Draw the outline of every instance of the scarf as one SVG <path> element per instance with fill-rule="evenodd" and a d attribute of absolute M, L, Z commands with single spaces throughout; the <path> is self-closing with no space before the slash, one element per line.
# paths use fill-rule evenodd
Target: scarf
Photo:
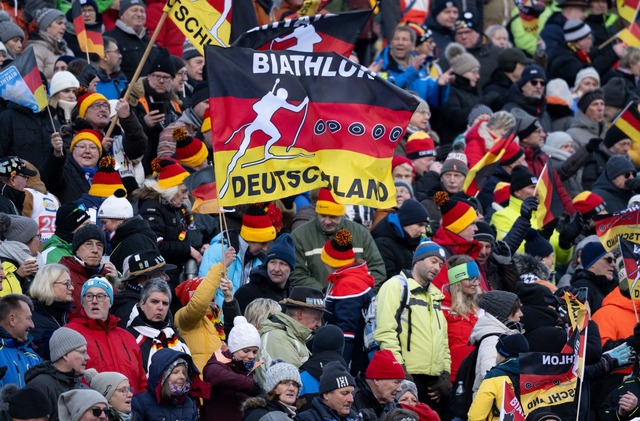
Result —
<path fill-rule="evenodd" d="M 28 247 L 24 244 L 20 242 L 16 241 L 3 241 L 0 245 L 0 255 L 3 259 L 8 259 L 18 263 L 18 265 L 23 262 L 25 259 L 33 257 L 30 252 Z"/>
<path fill-rule="evenodd" d="M 89 185 L 93 184 L 92 183 L 93 178 L 98 169 L 97 165 L 96 167 L 90 168 L 80 167 Z"/>

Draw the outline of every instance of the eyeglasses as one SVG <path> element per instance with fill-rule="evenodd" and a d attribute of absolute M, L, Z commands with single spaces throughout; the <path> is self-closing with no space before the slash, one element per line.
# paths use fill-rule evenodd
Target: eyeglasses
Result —
<path fill-rule="evenodd" d="M 94 144 L 79 144 L 75 146 L 74 149 L 78 149 L 82 151 L 86 151 L 87 149 L 93 152 L 96 152 L 100 149 Z"/>
<path fill-rule="evenodd" d="M 99 302 L 104 302 L 107 297 L 108 299 L 108 294 L 96 294 L 89 293 L 85 294 L 84 299 L 87 302 L 93 302 L 94 298 Z"/>
<path fill-rule="evenodd" d="M 474 277 L 466 280 L 470 285 L 479 285 L 480 283 L 480 278 L 478 277 Z"/>
<path fill-rule="evenodd" d="M 24 179 L 28 182 L 30 178 L 31 177 L 21 174 L 17 174 L 16 176 L 22 177 Z"/>
<path fill-rule="evenodd" d="M 188 73 L 185 71 L 180 71 L 182 72 L 177 72 L 176 75 L 177 78 L 186 79 L 188 79 Z"/>
<path fill-rule="evenodd" d="M 85 350 L 81 350 L 75 349 L 70 352 L 75 352 L 80 354 L 85 357 L 88 356 L 88 353 L 86 349 Z"/>
<path fill-rule="evenodd" d="M 109 412 L 109 408 L 107 407 L 105 408 L 91 408 L 92 415 L 95 417 L 98 417 L 103 413 L 108 416 Z"/>
<path fill-rule="evenodd" d="M 98 110 L 103 109 L 109 110 L 110 106 L 109 103 L 105 102 L 97 102 L 88 107 L 90 109 Z"/>
<path fill-rule="evenodd" d="M 116 50 L 110 50 L 104 51 L 105 54 L 110 53 L 115 53 L 117 55 L 121 55 L 121 53 L 119 49 L 114 49 Z"/>
<path fill-rule="evenodd" d="M 56 281 L 52 283 L 55 285 L 62 285 L 66 286 L 67 289 L 71 289 L 73 286 L 72 282 L 70 280 L 62 282 L 63 281 Z"/>
<path fill-rule="evenodd" d="M 96 247 L 99 249 L 104 249 L 104 245 L 101 243 L 97 241 L 95 242 L 90 241 L 92 240 L 88 240 L 80 246 L 89 249 L 93 249 L 91 248 Z"/>
<path fill-rule="evenodd" d="M 538 79 L 534 79 L 529 81 L 529 83 L 533 86 L 540 86 L 544 87 L 546 84 L 547 83 L 543 80 Z"/>
<path fill-rule="evenodd" d="M 627 171 L 624 175 L 626 179 L 632 178 L 634 177 L 634 173 L 630 171 L 628 173 Z"/>
<path fill-rule="evenodd" d="M 289 386 L 293 386 L 297 388 L 300 388 L 299 384 L 295 381 L 291 380 L 286 380 L 279 383 L 288 387 Z"/>
<path fill-rule="evenodd" d="M 124 387 L 115 390 L 118 392 L 125 396 L 126 396 L 130 393 L 134 394 L 134 388 L 132 387 Z"/>
<path fill-rule="evenodd" d="M 165 82 L 170 80 L 174 78 L 171 76 L 164 76 L 153 74 L 149 75 L 149 76 L 161 82 Z"/>

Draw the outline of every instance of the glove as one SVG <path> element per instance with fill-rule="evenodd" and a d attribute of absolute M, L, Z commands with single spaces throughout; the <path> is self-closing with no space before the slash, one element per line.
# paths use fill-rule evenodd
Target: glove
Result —
<path fill-rule="evenodd" d="M 521 216 L 527 220 L 530 220 L 533 211 L 537 210 L 538 206 L 539 200 L 537 196 L 531 196 L 523 200 L 520 211 Z"/>
<path fill-rule="evenodd" d="M 579 236 L 582 231 L 583 220 L 582 216 L 578 211 L 572 216 L 567 215 L 559 219 L 556 229 L 559 233 L 559 245 L 561 249 L 568 250 L 573 246 L 575 239 Z"/>
<path fill-rule="evenodd" d="M 492 249 L 492 253 L 495 260 L 498 264 L 506 265 L 512 263 L 512 254 L 510 249 L 507 243 L 501 240 L 496 240 L 494 245 Z"/>
<path fill-rule="evenodd" d="M 624 343 L 602 354 L 607 356 L 611 357 L 611 369 L 613 369 L 631 364 L 631 360 L 633 356 L 633 348 L 626 343 Z"/>
<path fill-rule="evenodd" d="M 635 325 L 634 330 L 634 334 L 626 339 L 626 343 L 628 344 L 636 350 L 640 349 L 640 323 L 639 323 Z"/>
<path fill-rule="evenodd" d="M 626 187 L 630 190 L 636 193 L 640 192 L 640 178 L 632 178 L 625 181 L 625 187 Z"/>
<path fill-rule="evenodd" d="M 593 138 L 588 141 L 588 142 L 585 147 L 585 148 L 588 152 L 592 153 L 598 150 L 600 145 L 601 144 L 603 140 L 599 138 Z"/>
<path fill-rule="evenodd" d="M 432 392 L 436 395 L 430 398 L 433 400 L 438 401 L 444 397 L 448 397 L 451 393 L 453 386 L 452 382 L 450 380 L 450 372 L 443 372 L 435 383 L 430 387 L 428 387 L 429 392 Z"/>

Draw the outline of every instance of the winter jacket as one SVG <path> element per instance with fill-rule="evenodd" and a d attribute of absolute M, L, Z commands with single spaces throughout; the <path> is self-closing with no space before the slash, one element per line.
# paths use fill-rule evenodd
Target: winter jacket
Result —
<path fill-rule="evenodd" d="M 52 412 L 49 419 L 51 421 L 59 421 L 57 405 L 58 397 L 63 393 L 75 389 L 83 389 L 87 387 L 80 383 L 81 376 L 76 376 L 74 370 L 67 372 L 62 372 L 55 368 L 51 361 L 44 361 L 30 369 L 27 373 L 25 378 L 28 388 L 39 390 L 52 404 Z"/>
<path fill-rule="evenodd" d="M 114 297 L 114 303 L 108 311 L 119 319 L 118 326 L 124 329 L 126 329 L 135 316 L 134 314 L 134 309 L 141 299 L 141 291 L 142 287 L 136 283 L 132 284 L 127 282 L 124 287 L 124 290 L 118 292 Z"/>
<path fill-rule="evenodd" d="M 296 367 L 300 367 L 305 362 L 309 359 L 310 352 L 305 343 L 311 338 L 313 332 L 308 328 L 284 313 L 276 313 L 261 322 L 260 328 L 261 340 L 261 345 L 257 359 L 265 362 L 256 371 L 256 378 L 262 386 L 264 385 L 265 373 L 275 359 L 280 359 Z"/>
<path fill-rule="evenodd" d="M 400 224 L 398 213 L 390 213 L 379 222 L 371 232 L 371 236 L 373 237 L 384 262 L 387 277 L 397 276 L 402 269 L 411 269 L 413 254 L 421 238 L 414 239 L 409 237 Z"/>
<path fill-rule="evenodd" d="M 51 36 L 44 31 L 44 28 L 35 34 L 31 34 L 30 38 L 25 44 L 25 51 L 28 49 L 32 49 L 36 60 L 38 69 L 43 72 L 49 84 L 54 73 L 54 66 L 59 57 L 63 55 L 74 56 L 74 54 L 67 46 L 64 40 L 60 41 Z"/>
<path fill-rule="evenodd" d="M 611 178 L 608 174 L 610 170 L 609 166 L 605 166 L 605 169 L 599 176 L 593 184 L 592 188 L 592 192 L 598 194 L 605 201 L 605 208 L 610 214 L 627 208 L 628 201 L 632 197 L 633 193 L 631 190 L 623 190 L 614 185 L 610 180 Z"/>
<path fill-rule="evenodd" d="M 640 302 L 633 300 L 622 295 L 619 288 L 615 288 L 612 292 L 607 295 L 603 301 L 601 308 L 593 314 L 593 321 L 598 325 L 603 348 L 608 349 L 612 348 L 608 342 L 614 343 L 623 341 L 633 335 L 634 327 L 636 324 L 636 319 L 634 309 L 635 304 L 636 311 L 640 312 Z M 624 371 L 627 373 L 631 372 L 630 368 Z"/>
<path fill-rule="evenodd" d="M 490 107 L 495 112 L 502 109 L 506 102 L 507 94 L 511 86 L 514 82 L 506 75 L 504 71 L 499 68 L 496 68 L 491 75 L 489 79 L 484 86 L 483 89 L 482 103 Z M 473 165 L 470 160 L 470 165 Z"/>
<path fill-rule="evenodd" d="M 498 138 L 490 132 L 486 121 L 479 121 L 466 132 L 465 137 L 466 146 L 464 152 L 467 158 L 469 168 L 471 168 L 481 160 L 489 151 Z"/>
<path fill-rule="evenodd" d="M 598 419 L 602 421 L 629 421 L 636 418 L 640 412 L 640 403 L 626 415 L 622 416 L 618 414 L 620 397 L 630 392 L 637 397 L 640 396 L 640 379 L 637 375 L 633 375 L 624 380 L 622 384 L 617 389 L 610 393 L 606 400 L 600 409 Z"/>
<path fill-rule="evenodd" d="M 523 315 L 520 321 L 524 328 L 524 335 L 528 342 L 531 352 L 544 352 L 557 353 L 561 352 L 567 341 L 567 333 L 559 320 L 559 316 L 557 312 L 547 306 L 542 306 L 525 304 L 522 308 Z"/>
<path fill-rule="evenodd" d="M 72 292 L 73 300 L 72 304 L 75 306 L 74 313 L 78 313 L 82 307 L 81 298 L 82 285 L 90 278 L 97 275 L 106 276 L 107 272 L 102 264 L 96 267 L 88 267 L 81 260 L 74 256 L 69 257 L 64 257 L 58 262 L 69 269 L 71 282 L 73 283 L 74 289 Z"/>
<path fill-rule="evenodd" d="M 122 55 L 121 70 L 129 81 L 133 79 L 134 73 L 142 59 L 145 50 L 150 40 L 147 34 L 147 29 L 142 30 L 142 35 L 136 34 L 131 28 L 127 26 L 119 19 L 116 23 L 116 27 L 104 33 L 103 36 L 111 37 L 115 39 Z M 157 52 L 157 47 L 151 53 L 149 57 L 146 61 L 142 69 L 141 75 L 144 76 L 148 74 Z"/>
<path fill-rule="evenodd" d="M 447 46 L 452 42 L 454 42 L 454 32 L 453 28 L 449 28 L 445 27 L 437 22 L 435 14 L 431 13 L 428 17 L 425 23 L 432 32 L 433 40 L 436 44 L 438 51 L 444 52 Z"/>
<path fill-rule="evenodd" d="M 221 341 L 213 321 L 208 317 L 212 312 L 210 305 L 220 284 L 224 267 L 221 262 L 211 267 L 187 304 L 175 313 L 174 322 L 178 332 L 189 347 L 195 364 L 198 370 L 203 370 L 207 362 L 213 353 L 221 347 Z"/>
<path fill-rule="evenodd" d="M 31 109 L 10 102 L 6 109 L 0 115 L 0 156 L 5 156 L 16 155 L 28 161 L 41 171 L 44 162 L 51 150 L 51 136 L 54 131 L 59 131 L 59 123 L 53 128 L 47 109 L 35 114 Z"/>
<path fill-rule="evenodd" d="M 447 332 L 447 321 L 442 313 L 441 304 L 444 296 L 434 285 L 421 286 L 415 279 L 407 278 L 410 295 L 409 304 L 403 311 L 401 317 L 401 331 L 399 337 L 397 333 L 398 324 L 395 317 L 401 304 L 403 287 L 400 276 L 407 276 L 403 273 L 386 281 L 378 292 L 376 317 L 377 325 L 374 335 L 375 341 L 380 345 L 380 349 L 387 349 L 393 352 L 397 360 L 406 367 L 406 371 L 411 374 L 423 374 L 431 376 L 439 376 L 444 372 L 450 372 L 451 366 L 451 358 L 449 350 Z"/>
<path fill-rule="evenodd" d="M 354 397 L 353 408 L 364 415 L 364 419 L 381 420 L 385 418 L 386 414 L 399 407 L 396 401 L 383 405 L 379 402 L 373 393 L 366 380 L 364 372 L 359 375 L 360 376 L 355 377 L 356 385 L 354 393 L 353 392 Z"/>
<path fill-rule="evenodd" d="M 530 170 L 536 177 L 540 177 L 545 165 L 550 156 L 543 152 L 539 146 L 534 148 L 525 148 L 525 159 Z M 561 178 L 557 172 L 553 172 L 554 179 L 554 183 L 556 187 L 557 193 L 564 208 L 569 214 L 573 214 L 576 212 L 572 202 L 572 198 L 568 194 L 563 186 Z"/>
<path fill-rule="evenodd" d="M 0 381 L 0 387 L 10 384 L 14 384 L 21 388 L 25 387 L 26 381 L 26 374 L 28 370 L 40 363 L 41 359 L 30 346 L 32 340 L 31 335 L 26 342 L 21 342 L 11 336 L 4 328 L 0 327 L 0 367 L 6 367 L 7 369 Z"/>
<path fill-rule="evenodd" d="M 147 384 L 147 378 L 142 363 L 141 352 L 133 336 L 125 330 L 117 326 L 118 319 L 110 314 L 105 321 L 90 319 L 82 308 L 79 314 L 72 314 L 70 322 L 65 326 L 82 334 L 87 341 L 87 352 L 90 358 L 85 368 L 95 368 L 98 372 L 109 371 L 116 371 L 125 375 L 136 392 L 144 390 Z"/>
<path fill-rule="evenodd" d="M 602 143 L 597 150 L 590 154 L 590 158 L 585 164 L 582 170 L 581 186 L 585 192 L 587 190 L 591 191 L 594 183 L 604 171 L 609 158 L 613 156 L 608 148 L 607 149 Z"/>
<path fill-rule="evenodd" d="M 538 29 L 532 33 L 529 29 L 525 29 L 517 7 L 511 6 L 511 18 L 506 26 L 509 30 L 510 38 L 514 44 L 515 47 L 522 50 L 532 57 L 536 55 L 537 43 L 540 32 L 544 27 L 548 19 L 553 12 L 553 7 L 546 7 L 538 19 Z"/>
<path fill-rule="evenodd" d="M 520 332 L 508 328 L 507 326 L 492 315 L 484 311 L 478 312 L 478 318 L 477 322 L 473 328 L 469 338 L 469 342 L 479 348 L 477 356 L 475 374 L 475 380 L 473 386 L 473 393 L 475 394 L 486 374 L 490 369 L 496 365 L 497 351 L 495 347 L 498 341 L 499 336 L 503 334 L 514 334 Z"/>
<path fill-rule="evenodd" d="M 72 244 L 64 240 L 55 234 L 54 234 L 44 243 L 43 247 L 42 256 L 45 260 L 46 264 L 57 263 L 65 256 L 73 256 L 73 251 Z"/>
<path fill-rule="evenodd" d="M 538 119 L 543 129 L 547 132 L 551 132 L 551 118 L 546 110 L 546 99 L 543 94 L 543 98 L 526 97 L 518 87 L 518 85 L 514 83 L 509 89 L 502 110 L 511 112 L 515 108 L 519 108 Z"/>
<path fill-rule="evenodd" d="M 154 250 L 159 252 L 158 247 L 158 242 L 156 234 L 150 227 L 148 222 L 139 215 L 137 215 L 132 218 L 125 220 L 115 231 L 110 240 L 111 246 L 110 260 L 119 272 L 123 273 L 123 263 L 127 257 L 142 251 Z"/>
<path fill-rule="evenodd" d="M 293 419 L 295 415 L 292 411 L 278 400 L 267 400 L 261 397 L 253 397 L 246 400 L 242 405 L 242 410 L 244 414 L 244 421 L 260 421 L 266 415 L 271 412 L 281 412 L 287 415 L 288 417 Z"/>
<path fill-rule="evenodd" d="M 606 129 L 605 125 L 589 118 L 579 109 L 576 113 L 572 126 L 567 132 L 570 135 L 577 146 L 584 148 L 590 139 L 595 138 L 603 138 Z"/>
<path fill-rule="evenodd" d="M 567 20 L 560 11 L 556 11 L 549 16 L 542 30 L 539 35 L 545 43 L 545 51 L 550 52 L 554 51 L 563 44 L 565 44 L 563 27 Z M 568 85 L 573 87 L 573 84 Z"/>
<path fill-rule="evenodd" d="M 588 53 L 590 58 L 588 62 L 581 61 L 573 47 L 564 41 L 552 50 L 547 49 L 549 55 L 547 65 L 547 75 L 548 79 L 562 78 L 572 87 L 575 83 L 575 75 L 582 69 L 588 67 L 592 67 L 597 71 L 599 75 L 603 75 L 618 62 L 619 58 L 613 49 L 609 45 L 600 49 L 594 49 Z"/>
<path fill-rule="evenodd" d="M 152 322 L 147 318 L 139 305 L 135 308 L 138 314 L 131 322 L 126 330 L 133 335 L 140 349 L 142 356 L 142 362 L 146 372 L 148 372 L 153 356 L 158 350 L 166 348 L 190 354 L 189 349 L 182 338 L 176 332 L 171 324 L 169 315 L 161 322 Z"/>
<path fill-rule="evenodd" d="M 235 292 L 234 297 L 238 302 L 240 309 L 243 314 L 247 306 L 254 300 L 258 298 L 268 298 L 278 302 L 288 297 L 289 293 L 289 282 L 286 283 L 283 288 L 274 283 L 269 277 L 265 263 L 252 270 L 249 276 L 249 282 L 241 287 Z"/>
<path fill-rule="evenodd" d="M 291 234 L 296 250 L 296 267 L 290 277 L 291 286 L 309 286 L 321 290 L 327 287 L 327 278 L 328 274 L 320 257 L 323 248 L 326 243 L 334 235 L 328 235 L 324 233 L 318 219 L 314 218 L 296 229 Z M 387 279 L 384 267 L 384 262 L 376 245 L 371 235 L 363 225 L 343 218 L 336 228 L 336 232 L 342 229 L 348 229 L 352 235 L 352 242 L 356 260 L 364 260 L 376 282 L 376 288 Z"/>
<path fill-rule="evenodd" d="M 504 384 L 505 380 L 512 388 L 513 384 L 512 378 L 519 379 L 520 372 L 518 359 L 514 358 L 509 358 L 499 364 L 488 372 L 480 386 L 471 406 L 469 410 L 468 417 L 468 421 L 483 421 L 487 420 L 496 421 L 500 421 L 499 410 L 502 404 Z M 497 417 L 494 412 L 494 407 L 499 409 Z"/>
<path fill-rule="evenodd" d="M 60 157 L 56 157 L 51 153 L 49 153 L 40 171 L 42 178 L 45 182 L 47 189 L 58 197 L 61 203 L 66 204 L 80 199 L 82 195 L 89 192 L 91 184 L 87 179 L 82 168 L 72 156 L 66 154 Z"/>
<path fill-rule="evenodd" d="M 575 197 L 584 190 L 581 183 L 583 176 L 582 168 L 586 165 L 592 155 L 583 147 L 579 147 L 572 155 L 563 150 L 546 145 L 541 149 L 550 156 L 550 162 L 554 170 L 560 177 L 567 192 L 571 197 Z"/>
<path fill-rule="evenodd" d="M 349 415 L 343 416 L 336 411 L 326 405 L 321 397 L 319 396 L 312 401 L 311 408 L 308 410 L 300 413 L 296 416 L 296 420 L 303 421 L 354 421 L 362 419 L 356 411 L 351 407 Z"/>
<path fill-rule="evenodd" d="M 226 278 L 232 282 L 234 293 L 242 286 L 248 283 L 250 278 L 250 272 L 262 264 L 264 258 L 262 255 L 256 256 L 249 262 L 245 261 L 247 255 L 248 243 L 239 235 L 239 231 L 235 230 L 230 230 L 228 234 L 223 232 L 219 234 L 211 240 L 210 246 L 205 252 L 199 267 L 199 276 L 205 276 L 211 267 L 223 260 L 223 251 L 221 245 L 222 241 L 226 243 L 226 237 L 230 238 L 231 244 L 236 251 L 237 258 L 230 264 L 227 270 Z M 216 294 L 216 304 L 221 307 L 224 300 L 224 295 L 220 289 Z M 228 248 L 230 244 L 225 244 L 224 251 Z"/>
<path fill-rule="evenodd" d="M 299 411 L 304 411 L 310 408 L 313 400 L 319 393 L 319 381 L 324 365 L 333 361 L 339 361 L 348 370 L 348 366 L 340 353 L 332 351 L 315 352 L 307 361 L 300 366 L 300 375 L 302 383 L 302 387 L 299 392 L 298 401 L 300 405 Z"/>
<path fill-rule="evenodd" d="M 10 294 L 16 293 L 17 294 L 22 294 L 23 292 L 20 279 L 16 273 L 18 268 L 19 267 L 7 260 L 1 262 L 5 277 L 2 280 L 2 290 L 0 290 L 0 297 Z"/>
<path fill-rule="evenodd" d="M 169 22 L 165 22 L 160 31 L 156 42 L 158 46 L 168 49 L 171 55 L 182 57 L 183 50 L 182 49 L 183 43 L 185 39 L 185 34 L 178 28 L 174 22 L 170 20 Z M 159 0 L 150 0 L 146 2 L 146 16 L 147 16 L 145 25 L 148 30 L 153 32 L 158 25 L 163 12 L 163 8 L 166 3 Z"/>
<path fill-rule="evenodd" d="M 202 381 L 190 355 L 189 354 L 167 349 L 162 349 L 155 354 L 149 371 L 149 380 L 146 392 L 135 394 L 132 401 L 132 409 L 141 421 L 156 421 L 160 420 L 183 421 L 199 421 L 196 403 L 192 397 L 208 399 L 211 391 L 211 386 L 207 383 Z M 162 389 L 163 385 L 162 378 L 164 374 L 177 359 L 184 359 L 188 365 L 188 375 L 191 389 L 188 394 L 172 398 L 168 402 L 162 395 Z"/>
<path fill-rule="evenodd" d="M 481 34 L 474 45 L 466 49 L 466 52 L 470 54 L 476 58 L 480 64 L 480 78 L 477 83 L 478 91 L 483 93 L 483 87 L 491 80 L 491 76 L 498 67 L 498 62 L 497 58 L 502 49 L 494 45 L 486 35 Z M 450 65 L 446 56 L 442 54 L 438 61 L 438 64 L 444 72 L 449 69 Z"/>
<path fill-rule="evenodd" d="M 450 293 L 446 291 L 445 296 L 445 300 L 443 301 L 442 308 L 447 324 L 448 341 L 451 358 L 451 381 L 454 381 L 459 367 L 464 359 L 472 352 L 474 348 L 469 341 L 472 330 L 478 319 L 477 315 L 472 313 L 462 316 L 451 310 L 451 298 Z"/>
<path fill-rule="evenodd" d="M 581 269 L 575 273 L 571 279 L 571 285 L 576 288 L 587 287 L 588 291 L 587 299 L 592 315 L 601 308 L 603 301 L 617 286 L 618 282 L 615 280 L 608 281 L 604 276 L 596 276 L 592 271 Z"/>
<path fill-rule="evenodd" d="M 440 137 L 440 145 L 450 145 L 456 137 L 467 129 L 467 120 L 469 113 L 474 106 L 480 102 L 480 98 L 477 87 L 471 87 L 469 79 L 461 75 L 456 75 L 455 79 L 451 84 L 451 88 L 447 102 L 438 109 L 433 111 L 434 115 L 438 117 L 431 120 L 434 129 Z"/>
<path fill-rule="evenodd" d="M 248 373 L 242 361 L 234 360 L 231 353 L 227 350 L 223 352 L 220 348 L 210 358 L 203 370 L 203 380 L 211 384 L 212 390 L 211 397 L 204 402 L 203 421 L 227 420 L 232 421 L 243 421 L 243 416 L 241 410 L 241 404 L 248 398 L 256 395 L 262 390 L 253 379 L 253 371 Z"/>
<path fill-rule="evenodd" d="M 72 303 L 64 301 L 55 301 L 50 305 L 46 305 L 42 302 L 37 300 L 33 300 L 34 309 L 32 313 L 32 320 L 35 327 L 29 331 L 33 338 L 33 348 L 43 360 L 49 360 L 49 340 L 54 331 L 63 326 L 68 322 L 68 317 L 71 312 Z"/>
<path fill-rule="evenodd" d="M 103 68 L 97 68 L 97 75 L 99 80 L 96 86 L 96 91 L 104 96 L 109 100 L 122 98 L 125 92 L 128 84 L 128 80 L 125 74 L 120 70 L 112 74 L 107 74 Z"/>
<path fill-rule="evenodd" d="M 343 354 L 344 359 L 348 364 L 359 354 L 363 353 L 362 333 L 364 329 L 364 319 L 363 312 L 366 311 L 374 295 L 373 291 L 375 280 L 369 273 L 365 262 L 357 262 L 339 269 L 327 278 L 330 285 L 325 299 L 326 311 L 325 319 L 328 324 L 336 325 L 343 331 L 345 342 Z"/>

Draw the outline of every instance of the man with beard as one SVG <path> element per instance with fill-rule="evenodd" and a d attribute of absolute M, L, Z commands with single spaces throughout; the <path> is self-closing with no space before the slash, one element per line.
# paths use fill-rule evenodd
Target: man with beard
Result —
<path fill-rule="evenodd" d="M 336 202 L 331 192 L 323 187 L 319 193 L 316 208 L 317 217 L 293 231 L 292 236 L 296 250 L 296 266 L 290 278 L 293 286 L 303 285 L 322 290 L 327 287 L 327 280 L 328 273 L 321 259 L 322 250 L 327 241 L 339 230 L 346 229 L 353 235 L 352 243 L 356 258 L 365 261 L 378 286 L 387 279 L 384 267 L 384 262 L 372 237 L 365 227 L 344 217 L 346 212 L 345 206 Z"/>
<path fill-rule="evenodd" d="M 122 60 L 122 54 L 116 40 L 110 37 L 103 37 L 104 43 L 104 55 L 97 63 L 97 74 L 99 81 L 96 86 L 96 90 L 110 100 L 114 99 L 118 99 L 124 95 L 128 81 L 127 77 L 122 71 L 120 67 Z"/>

